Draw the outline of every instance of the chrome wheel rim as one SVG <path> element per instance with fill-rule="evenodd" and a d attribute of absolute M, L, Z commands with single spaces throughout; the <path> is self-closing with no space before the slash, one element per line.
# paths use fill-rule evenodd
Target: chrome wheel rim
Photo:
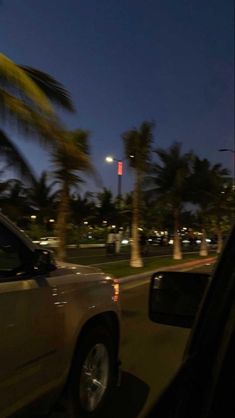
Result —
<path fill-rule="evenodd" d="M 84 361 L 82 368 L 80 382 L 80 399 L 82 407 L 86 410 L 90 412 L 94 411 L 97 407 L 101 401 L 107 388 L 108 383 L 109 369 L 109 357 L 107 349 L 104 344 L 100 343 L 94 346 L 90 351 Z"/>

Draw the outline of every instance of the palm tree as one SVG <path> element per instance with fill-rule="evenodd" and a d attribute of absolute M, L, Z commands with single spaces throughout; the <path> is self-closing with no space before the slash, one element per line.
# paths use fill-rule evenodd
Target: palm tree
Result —
<path fill-rule="evenodd" d="M 229 189 L 225 187 L 228 182 L 228 170 L 224 168 L 219 164 L 211 165 L 208 159 L 200 159 L 199 157 L 195 157 L 194 161 L 192 174 L 189 183 L 189 194 L 191 202 L 197 205 L 199 209 L 198 215 L 199 215 L 201 225 L 202 235 L 200 250 L 200 256 L 207 256 L 208 252 L 206 240 L 206 230 L 213 217 L 215 222 L 218 239 L 218 246 L 217 251 L 220 252 L 222 247 L 222 234 L 221 227 L 222 219 L 225 213 L 228 213 L 228 204 L 227 200 Z"/>
<path fill-rule="evenodd" d="M 124 235 L 126 230 L 126 235 L 129 237 L 128 231 L 130 231 L 132 217 L 133 197 L 131 192 L 124 194 L 123 196 L 122 194 L 121 204 L 121 208 L 120 205 L 120 199 L 119 201 L 115 200 L 117 211 L 117 215 L 119 219 L 119 224 L 123 227 L 124 231 Z"/>
<path fill-rule="evenodd" d="M 58 250 L 58 257 L 60 260 L 64 260 L 66 256 L 67 225 L 70 208 L 70 193 L 75 188 L 83 181 L 77 172 L 86 171 L 92 173 L 93 171 L 89 158 L 88 139 L 88 131 L 76 130 L 69 132 L 64 132 L 65 141 L 58 146 L 53 155 L 52 161 L 54 166 L 54 177 L 59 187 L 59 193 L 58 212 L 56 228 L 60 242 Z"/>
<path fill-rule="evenodd" d="M 0 200 L 0 207 L 3 212 L 11 219 L 19 224 L 25 217 L 29 218 L 30 210 L 30 206 L 29 206 L 27 190 L 24 184 L 20 180 L 16 179 L 12 179 L 2 183 L 5 187 L 1 187 Z"/>
<path fill-rule="evenodd" d="M 183 204 L 187 199 L 187 183 L 190 173 L 192 158 L 192 153 L 181 154 L 181 143 L 176 142 L 167 150 L 161 149 L 157 149 L 153 152 L 159 157 L 160 162 L 152 164 L 150 175 L 145 180 L 145 184 L 148 184 L 148 191 L 152 196 L 153 200 L 157 198 L 161 204 L 164 204 L 165 210 L 172 214 L 174 226 L 174 234 L 173 257 L 174 259 L 178 260 L 182 258 L 181 244 L 179 232 L 180 226 L 180 218 Z"/>
<path fill-rule="evenodd" d="M 115 205 L 114 198 L 112 193 L 111 190 L 104 188 L 102 191 L 97 194 L 98 206 L 97 214 L 98 216 L 97 221 L 98 219 L 99 224 L 102 224 L 105 220 L 107 223 L 107 225 L 113 224 L 117 224 L 116 223 L 118 216 L 117 208 Z"/>
<path fill-rule="evenodd" d="M 19 149 L 1 129 L 0 131 L 0 153 L 1 161 L 5 163 L 4 169 L 5 173 L 9 168 L 14 168 L 23 180 L 28 181 L 32 184 L 37 182 L 36 176 L 33 169 L 24 157 L 22 153 Z M 0 175 L 1 177 L 1 172 Z"/>
<path fill-rule="evenodd" d="M 223 233 L 227 234 L 231 228 L 233 221 L 235 203 L 234 198 L 234 193 L 232 187 L 232 182 L 223 182 L 226 179 L 218 178 L 217 188 L 218 188 L 217 192 L 213 195 L 208 213 L 209 224 L 211 228 L 215 233 L 217 237 L 217 252 L 219 255 L 222 251 L 223 245 Z"/>
<path fill-rule="evenodd" d="M 140 252 L 139 239 L 140 214 L 141 194 L 141 189 L 143 176 L 148 170 L 150 159 L 151 146 L 153 141 L 153 123 L 144 122 L 138 127 L 126 132 L 122 136 L 124 143 L 125 155 L 130 167 L 134 170 L 135 176 L 135 180 L 133 194 L 132 223 L 132 231 L 131 235 L 132 237 L 131 254 L 130 265 L 133 267 L 142 267 L 143 263 Z"/>
<path fill-rule="evenodd" d="M 77 227 L 82 226 L 84 221 L 86 220 L 90 223 L 94 223 L 96 219 L 97 212 L 97 208 L 91 192 L 87 192 L 82 196 L 78 194 L 72 194 L 70 203 L 71 209 L 71 215 L 72 221 Z"/>
<path fill-rule="evenodd" d="M 35 138 L 45 145 L 53 145 L 56 141 L 63 142 L 64 138 L 61 132 L 61 125 L 55 113 L 52 103 L 55 103 L 60 106 L 69 111 L 73 111 L 73 106 L 68 93 L 60 83 L 44 72 L 28 67 L 19 66 L 4 55 L 0 53 L 0 115 L 5 127 L 17 128 L 21 130 L 27 138 Z M 29 165 L 25 160 L 19 150 L 1 128 L 0 131 L 0 150 L 1 160 L 5 159 L 9 165 L 15 164 L 25 176 L 29 176 L 29 180 L 32 181 L 33 173 Z"/>
<path fill-rule="evenodd" d="M 172 229 L 173 225 L 172 221 L 170 217 L 171 215 L 168 207 L 152 193 L 152 190 L 148 190 L 149 184 L 149 177 L 147 176 L 144 180 L 143 186 L 144 190 L 143 197 L 144 197 L 143 206 L 142 210 L 145 215 L 143 221 L 143 227 L 149 231 L 156 230 L 168 230 Z"/>
<path fill-rule="evenodd" d="M 37 216 L 38 221 L 45 226 L 46 226 L 50 218 L 54 218 L 55 210 L 55 200 L 58 192 L 54 188 L 55 184 L 53 182 L 48 185 L 48 173 L 44 171 L 41 174 L 38 180 L 37 179 L 33 181 L 33 185 L 28 190 L 28 198 L 30 205 L 33 209 L 37 211 L 38 215 Z"/>

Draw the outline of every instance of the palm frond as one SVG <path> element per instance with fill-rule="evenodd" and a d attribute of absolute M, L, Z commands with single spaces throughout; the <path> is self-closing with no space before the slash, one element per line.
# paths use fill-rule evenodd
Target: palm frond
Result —
<path fill-rule="evenodd" d="M 68 111 L 73 112 L 75 111 L 75 109 L 68 91 L 64 87 L 63 85 L 50 75 L 44 72 L 34 68 L 26 66 L 19 66 L 33 81 L 45 94 L 48 98 L 50 100 L 57 105 Z"/>
<path fill-rule="evenodd" d="M 55 152 L 52 160 L 54 164 L 61 167 L 69 171 L 85 171 L 89 173 L 93 173 L 94 169 L 90 161 L 89 152 L 88 140 L 89 132 L 82 130 L 76 130 L 74 131 L 65 131 L 62 133 L 63 139 L 60 143 Z"/>
<path fill-rule="evenodd" d="M 28 98 L 37 109 L 46 114 L 53 114 L 53 109 L 46 95 L 25 71 L 4 55 L 0 53 L 0 81 L 3 86 L 6 87 L 10 86 L 10 90 L 15 89 L 18 94 L 20 93 Z"/>
<path fill-rule="evenodd" d="M 130 166 L 143 172 L 146 172 L 147 170 L 150 159 L 151 147 L 153 140 L 153 132 L 154 124 L 151 122 L 146 122 L 146 121 L 141 124 L 139 128 L 134 128 L 126 132 L 121 136 L 124 142 L 125 154 Z"/>
<path fill-rule="evenodd" d="M 11 128 L 15 124 L 27 138 L 32 138 L 32 136 L 36 136 L 41 140 L 43 144 L 50 144 L 56 140 L 63 142 L 63 137 L 61 132 L 61 128 L 58 121 L 54 116 L 50 117 L 42 117 L 42 115 L 31 108 L 31 106 L 14 96 L 0 88 L 0 114 L 3 120 L 11 121 Z"/>
<path fill-rule="evenodd" d="M 27 180 L 31 183 L 33 183 L 37 180 L 34 172 L 32 168 L 26 160 L 23 155 L 18 148 L 2 130 L 0 130 L 0 154 L 1 160 L 3 160 L 7 163 L 6 168 L 12 167 L 19 173 L 21 177 Z"/>

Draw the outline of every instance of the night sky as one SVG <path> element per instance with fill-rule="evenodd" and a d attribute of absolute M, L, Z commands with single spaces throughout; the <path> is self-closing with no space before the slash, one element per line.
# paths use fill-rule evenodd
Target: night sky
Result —
<path fill-rule="evenodd" d="M 175 140 L 183 142 L 183 152 L 192 149 L 202 157 L 207 157 L 213 163 L 220 162 L 232 170 L 232 154 L 218 152 L 218 148 L 233 148 L 234 128 L 234 23 L 233 0 L 1 0 L 0 5 L 0 50 L 17 63 L 36 67 L 54 75 L 70 91 L 77 110 L 75 115 L 61 114 L 68 129 L 80 127 L 91 131 L 91 147 L 92 159 L 103 180 L 103 185 L 116 192 L 116 180 L 115 167 L 104 162 L 105 155 L 111 154 L 117 158 L 123 158 L 122 133 L 146 120 L 155 121 L 155 147 L 168 147 Z M 11 133 L 38 173 L 49 167 L 47 154 L 29 141 L 25 142 L 15 133 Z M 132 183 L 130 173 L 125 170 L 123 178 L 123 191 L 130 191 Z M 84 190 L 97 191 L 95 184 L 90 180 Z"/>

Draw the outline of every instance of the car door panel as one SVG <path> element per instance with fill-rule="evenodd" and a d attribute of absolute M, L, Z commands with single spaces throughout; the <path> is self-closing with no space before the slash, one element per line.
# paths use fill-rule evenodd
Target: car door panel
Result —
<path fill-rule="evenodd" d="M 57 330 L 58 323 L 57 318 L 57 310 L 53 300 L 53 289 L 50 287 L 45 278 L 41 279 L 43 285 L 40 284 L 40 278 L 23 280 L 11 281 L 4 282 L 1 278 L 0 285 L 0 333 L 1 337 L 0 352 L 0 388 L 1 392 L 0 403 L 0 411 L 3 411 L 9 407 L 14 408 L 14 404 L 29 402 L 29 397 L 34 398 L 34 394 L 38 396 L 39 392 L 44 390 L 45 380 L 45 369 L 48 369 L 48 362 L 52 364 L 56 361 L 56 357 L 60 344 L 62 333 Z M 52 372 L 51 379 L 54 377 Z"/>

